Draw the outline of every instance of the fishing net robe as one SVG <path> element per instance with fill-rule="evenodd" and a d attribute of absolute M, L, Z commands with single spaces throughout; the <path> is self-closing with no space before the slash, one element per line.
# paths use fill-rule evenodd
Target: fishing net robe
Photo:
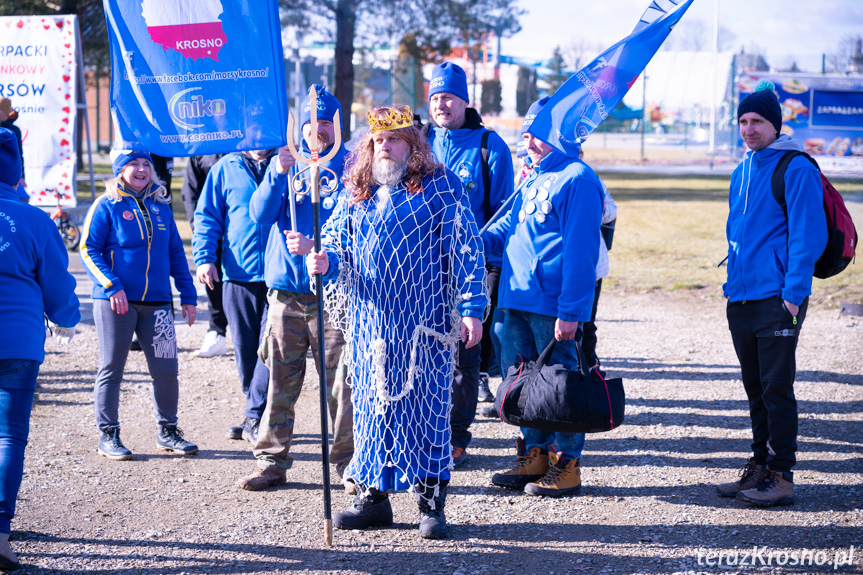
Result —
<path fill-rule="evenodd" d="M 379 187 L 370 200 L 351 205 L 343 200 L 324 229 L 324 246 L 330 261 L 325 301 L 331 320 L 342 329 L 347 343 L 345 351 L 353 387 L 355 452 L 346 474 L 366 488 L 415 491 L 412 486 L 430 479 L 448 479 L 450 464 L 450 396 L 462 315 L 483 319 L 487 304 L 484 258 L 476 224 L 458 178 L 441 167 L 432 175 L 426 176 L 421 193 L 411 195 L 403 185 Z"/>

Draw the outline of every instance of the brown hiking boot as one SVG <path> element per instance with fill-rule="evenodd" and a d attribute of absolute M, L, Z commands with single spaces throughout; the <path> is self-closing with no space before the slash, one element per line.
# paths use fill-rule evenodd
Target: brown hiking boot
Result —
<path fill-rule="evenodd" d="M 530 482 L 540 479 L 549 472 L 549 452 L 535 445 L 526 455 L 523 439 L 517 439 L 517 461 L 511 469 L 500 473 L 495 473 L 492 478 L 492 483 L 502 487 L 522 489 Z"/>
<path fill-rule="evenodd" d="M 574 459 L 564 463 L 558 453 L 550 450 L 549 455 L 550 466 L 548 472 L 539 480 L 527 484 L 524 488 L 526 494 L 538 496 L 559 497 L 564 495 L 577 494 L 581 488 L 580 459 Z"/>
<path fill-rule="evenodd" d="M 274 465 L 264 468 L 256 467 L 252 474 L 238 479 L 237 486 L 242 489 L 250 491 L 259 491 L 273 486 L 284 485 L 286 482 L 286 471 Z"/>
<path fill-rule="evenodd" d="M 767 468 L 765 464 L 757 464 L 754 458 L 750 458 L 748 462 L 741 471 L 739 480 L 733 482 L 725 483 L 716 486 L 716 490 L 719 495 L 725 497 L 736 497 L 739 491 L 753 488 L 759 484 L 767 474 Z"/>
<path fill-rule="evenodd" d="M 765 477 L 758 485 L 753 488 L 741 491 L 737 493 L 737 499 L 762 507 L 769 507 L 777 505 L 792 505 L 794 501 L 793 475 L 789 472 L 782 472 L 768 469 Z"/>

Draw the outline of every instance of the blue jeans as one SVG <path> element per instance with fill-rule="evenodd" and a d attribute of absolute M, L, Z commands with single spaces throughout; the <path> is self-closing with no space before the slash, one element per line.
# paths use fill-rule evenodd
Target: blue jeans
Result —
<path fill-rule="evenodd" d="M 556 318 L 536 313 L 507 309 L 505 314 L 502 344 L 501 371 L 505 376 L 507 369 L 518 361 L 520 355 L 525 363 L 537 359 L 539 355 L 554 338 Z M 521 431 L 525 445 L 525 453 L 535 446 L 547 449 L 553 444 L 557 443 L 557 450 L 562 453 L 564 461 L 581 458 L 585 442 L 585 434 L 560 433 L 537 430 L 522 427 Z M 576 370 L 578 363 L 575 341 L 557 342 L 549 360 L 549 364 L 560 364 Z"/>
<path fill-rule="evenodd" d="M 0 359 L 0 534 L 9 534 L 11 530 L 11 521 L 14 516 L 17 497 L 22 478 L 25 450 L 29 433 L 29 421 L 34 399 L 35 388 L 40 362 L 34 360 L 12 359 Z"/>

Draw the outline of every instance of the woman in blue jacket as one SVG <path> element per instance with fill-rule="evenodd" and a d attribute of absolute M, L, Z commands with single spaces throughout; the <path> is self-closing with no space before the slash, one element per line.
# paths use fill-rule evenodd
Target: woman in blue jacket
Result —
<path fill-rule="evenodd" d="M 79 303 L 75 293 L 75 279 L 67 272 L 68 258 L 65 247 L 53 222 L 42 210 L 19 202 L 17 188 L 21 175 L 21 163 L 15 134 L 4 128 L 0 128 L 0 295 L 0 422 L 0 570 L 17 569 L 19 563 L 8 542 L 19 487 L 22 479 L 24 456 L 29 433 L 29 422 L 39 367 L 44 359 L 45 326 L 44 315 L 51 321 L 55 337 L 62 344 L 67 344 L 75 332 L 74 326 L 80 321 Z"/>
<path fill-rule="evenodd" d="M 191 327 L 195 319 L 197 295 L 170 207 L 163 195 L 163 187 L 153 169 L 152 158 L 146 151 L 116 152 L 112 167 L 115 178 L 106 182 L 106 193 L 94 202 L 86 217 L 80 248 L 81 259 L 94 284 L 92 293 L 94 318 L 100 347 L 100 367 L 96 378 L 94 394 L 96 421 L 101 433 L 98 453 L 110 459 L 129 460 L 133 455 L 120 441 L 118 415 L 120 387 L 132 336 L 136 334 L 145 354 L 150 374 L 153 379 L 153 399 L 158 429 L 156 449 L 181 454 L 191 454 L 197 452 L 197 446 L 185 440 L 177 424 L 178 388 L 178 365 L 170 275 L 181 295 L 182 313 Z"/>

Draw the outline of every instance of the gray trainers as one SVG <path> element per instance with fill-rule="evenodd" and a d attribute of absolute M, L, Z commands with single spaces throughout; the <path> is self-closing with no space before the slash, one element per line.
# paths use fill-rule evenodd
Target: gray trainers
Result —
<path fill-rule="evenodd" d="M 183 432 L 176 426 L 160 426 L 157 438 L 157 449 L 159 450 L 182 455 L 192 455 L 198 451 L 198 446 L 188 441 L 183 438 Z"/>
<path fill-rule="evenodd" d="M 120 439 L 119 426 L 102 430 L 99 446 L 97 450 L 98 454 L 113 460 L 131 460 L 133 456 L 131 451 L 124 446 Z"/>

